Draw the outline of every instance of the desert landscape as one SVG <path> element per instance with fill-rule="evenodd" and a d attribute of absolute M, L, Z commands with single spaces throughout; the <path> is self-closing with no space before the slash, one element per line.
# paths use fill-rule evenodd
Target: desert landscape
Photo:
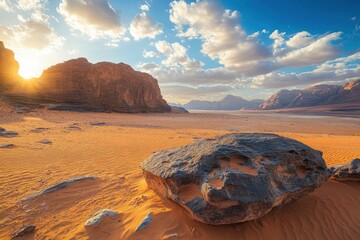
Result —
<path fill-rule="evenodd" d="M 208 0 L 191 1 L 175 0 L 165 4 L 160 1 L 136 1 L 126 4 L 111 0 L 18 0 L 14 1 L 2 0 L 0 4 L 0 208 L 0 239 L 109 239 L 168 239 L 201 239 L 205 240 L 230 239 L 326 239 L 360 239 L 360 65 L 358 11 L 360 3 L 336 1 L 325 6 L 308 1 L 286 3 L 271 1 L 275 10 L 292 14 L 274 14 L 261 4 L 232 3 Z M 316 16 L 319 20 L 308 22 L 309 16 Z M 337 31 L 328 31 L 330 25 Z"/>

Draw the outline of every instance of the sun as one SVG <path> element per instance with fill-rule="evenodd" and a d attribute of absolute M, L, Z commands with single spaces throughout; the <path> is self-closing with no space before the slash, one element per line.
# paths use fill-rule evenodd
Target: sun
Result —
<path fill-rule="evenodd" d="M 37 61 L 35 61 L 32 59 L 23 58 L 18 60 L 20 66 L 18 74 L 21 76 L 26 80 L 30 80 L 30 79 L 39 77 L 41 75 L 42 69 L 37 63 Z"/>

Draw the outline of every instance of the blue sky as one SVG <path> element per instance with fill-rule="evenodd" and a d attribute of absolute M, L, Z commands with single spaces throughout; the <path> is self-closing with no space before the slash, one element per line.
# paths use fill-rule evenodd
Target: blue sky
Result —
<path fill-rule="evenodd" d="M 360 1 L 309 1 L 261 0 L 223 1 L 200 0 L 196 1 L 163 1 L 157 0 L 139 1 L 91 0 L 0 0 L 0 38 L 6 46 L 14 51 L 21 66 L 19 73 L 25 77 L 37 77 L 47 67 L 72 58 L 85 57 L 92 62 L 106 61 L 127 63 L 137 70 L 148 72 L 158 79 L 164 97 L 171 102 L 186 102 L 192 99 L 215 100 L 230 94 L 242 96 L 248 99 L 265 98 L 282 88 L 300 88 L 322 83 L 340 84 L 360 77 Z"/>

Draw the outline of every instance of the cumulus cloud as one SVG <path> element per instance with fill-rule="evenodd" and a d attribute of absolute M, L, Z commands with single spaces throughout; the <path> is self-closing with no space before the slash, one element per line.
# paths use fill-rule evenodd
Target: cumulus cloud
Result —
<path fill-rule="evenodd" d="M 360 66 L 359 62 L 360 58 L 360 51 L 349 56 L 335 59 L 324 63 L 318 66 L 312 71 L 305 72 L 299 73 L 283 73 L 273 72 L 255 77 L 252 80 L 254 86 L 264 88 L 279 88 L 295 86 L 302 85 L 306 85 L 325 82 L 330 82 L 347 81 L 351 79 L 356 78 L 360 76 Z"/>
<path fill-rule="evenodd" d="M 132 21 L 130 27 L 130 32 L 132 36 L 133 36 L 135 40 L 139 40 L 145 38 L 154 38 L 158 35 L 162 33 L 163 25 L 153 20 L 147 13 L 143 12 L 144 13 L 137 14 L 133 20 Z"/>
<path fill-rule="evenodd" d="M 142 5 L 141 4 L 140 9 L 143 11 L 149 11 L 150 9 L 148 5 L 146 4 Z"/>
<path fill-rule="evenodd" d="M 48 0 L 18 0 L 17 6 L 19 9 L 27 11 L 28 10 L 38 10 L 44 8 L 45 6 L 48 2 Z"/>
<path fill-rule="evenodd" d="M 81 0 L 62 0 L 60 4 L 58 9 L 59 13 L 63 15 L 68 25 L 74 30 L 80 31 L 83 34 L 90 37 L 90 39 L 102 39 L 121 40 L 127 29 L 121 24 L 120 19 L 120 14 L 114 10 L 107 0 L 89 0 L 85 1 Z"/>
<path fill-rule="evenodd" d="M 267 58 L 271 55 L 270 51 L 258 42 L 256 36 L 249 37 L 238 23 L 239 15 L 237 11 L 223 10 L 218 5 L 213 2 L 204 1 L 200 1 L 187 4 L 185 1 L 173 1 L 171 4 L 170 15 L 170 19 L 175 25 L 178 32 L 178 36 L 189 38 L 198 38 L 202 40 L 202 52 L 214 60 L 218 59 L 220 63 L 227 67 L 234 66 L 238 66 L 242 64 Z"/>
<path fill-rule="evenodd" d="M 181 67 L 185 69 L 183 70 L 192 70 L 199 69 L 202 65 L 203 64 L 199 61 L 194 60 L 196 59 L 191 59 L 187 54 L 187 50 L 184 46 L 177 42 L 171 43 L 171 44 L 165 41 L 159 41 L 155 43 L 155 46 L 157 50 L 160 54 L 166 55 L 166 59 L 162 61 L 162 64 L 166 67 Z"/>
<path fill-rule="evenodd" d="M 13 7 L 12 9 L 10 2 L 9 4 L 9 0 L 0 0 L 0 9 L 2 9 L 8 12 L 12 12 L 13 11 Z"/>
<path fill-rule="evenodd" d="M 295 48 L 302 47 L 308 45 L 314 41 L 314 40 L 310 33 L 306 32 L 307 31 L 303 31 L 296 34 L 286 42 L 286 45 L 290 47 Z"/>
<path fill-rule="evenodd" d="M 325 60 L 331 59 L 335 57 L 340 53 L 339 48 L 331 44 L 334 41 L 340 39 L 341 32 L 337 32 L 328 34 L 318 39 L 309 45 L 307 46 L 290 52 L 284 56 L 279 58 L 278 62 L 280 66 L 292 66 L 297 67 L 302 66 L 306 66 L 323 62 Z"/>
<path fill-rule="evenodd" d="M 278 30 L 274 30 L 276 31 L 272 32 L 270 36 L 269 37 L 269 38 L 274 40 L 273 48 L 275 52 L 276 51 L 282 47 L 284 45 L 285 41 L 284 37 L 286 33 L 285 32 L 279 33 L 279 31 Z"/>
<path fill-rule="evenodd" d="M 143 53 L 143 57 L 148 58 L 153 58 L 157 56 L 157 54 L 153 51 L 145 51 L 144 49 Z"/>

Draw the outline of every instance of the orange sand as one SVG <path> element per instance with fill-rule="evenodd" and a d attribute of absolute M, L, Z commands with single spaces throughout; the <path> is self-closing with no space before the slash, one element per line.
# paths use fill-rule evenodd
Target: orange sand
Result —
<path fill-rule="evenodd" d="M 182 239 L 360 239 L 360 183 L 336 182 L 327 182 L 318 190 L 294 203 L 285 206 L 256 221 L 226 226 L 209 226 L 189 219 L 181 208 L 170 201 L 162 199 L 149 190 L 143 177 L 139 164 L 154 152 L 160 150 L 188 144 L 199 138 L 208 138 L 231 131 L 252 132 L 273 132 L 299 140 L 310 146 L 323 152 L 328 165 L 341 164 L 360 156 L 360 120 L 331 117 L 324 119 L 297 118 L 281 116 L 272 116 L 273 124 L 268 119 L 268 115 L 248 115 L 190 114 L 186 115 L 166 114 L 157 114 L 143 115 L 86 113 L 82 114 L 40 111 L 26 115 L 0 114 L 0 127 L 19 132 L 20 136 L 12 139 L 0 138 L 0 144 L 13 143 L 17 147 L 12 149 L 0 149 L 0 239 L 10 239 L 10 234 L 24 225 L 36 224 L 38 230 L 27 239 L 161 239 L 167 235 L 175 233 Z M 77 176 L 97 176 L 99 180 L 79 183 L 31 202 L 23 209 L 21 198 L 56 183 Z M 107 219 L 95 230 L 85 230 L 84 223 L 95 211 L 105 208 L 113 209 L 120 213 L 116 220 Z M 135 234 L 135 229 L 141 222 L 148 212 L 152 212 L 153 222 L 146 228 Z M 103 121 L 112 126 L 92 126 L 88 123 L 96 121 Z M 38 127 L 51 128 L 41 133 L 34 133 L 30 131 Z M 72 130 L 67 126 L 76 123 L 82 130 Z M 45 145 L 38 142 L 44 139 L 52 140 L 52 145 Z"/>

